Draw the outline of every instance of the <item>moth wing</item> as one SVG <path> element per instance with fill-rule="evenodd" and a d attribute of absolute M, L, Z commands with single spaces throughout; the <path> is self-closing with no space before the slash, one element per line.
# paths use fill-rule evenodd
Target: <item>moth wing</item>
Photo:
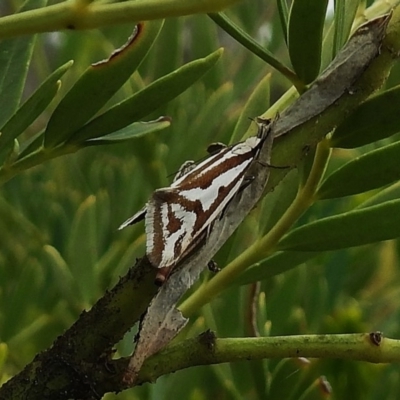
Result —
<path fill-rule="evenodd" d="M 212 223 L 218 216 L 222 214 L 225 208 L 230 201 L 236 194 L 240 190 L 247 168 L 252 163 L 252 157 L 247 157 L 240 162 L 237 162 L 237 157 L 231 157 L 232 162 L 228 166 L 223 172 L 219 171 L 215 168 L 215 170 L 209 169 L 208 173 L 211 179 L 207 176 L 198 176 L 196 186 L 186 189 L 181 187 L 180 194 L 190 204 L 197 204 L 197 220 L 192 239 L 194 239 L 205 231 L 207 231 Z"/>
<path fill-rule="evenodd" d="M 144 206 L 144 207 L 131 217 L 124 222 L 119 226 L 118 230 L 121 230 L 130 225 L 132 225 L 144 219 L 146 215 L 147 211 L 147 205 Z"/>
<path fill-rule="evenodd" d="M 190 245 L 196 219 L 196 215 L 194 211 L 187 209 L 179 203 L 179 190 L 172 188 L 163 188 L 155 191 L 152 196 L 148 204 L 148 211 L 146 217 L 146 234 L 147 238 L 146 251 L 148 258 L 154 267 L 159 268 L 166 268 L 174 266 L 181 259 L 185 252 L 186 248 Z"/>

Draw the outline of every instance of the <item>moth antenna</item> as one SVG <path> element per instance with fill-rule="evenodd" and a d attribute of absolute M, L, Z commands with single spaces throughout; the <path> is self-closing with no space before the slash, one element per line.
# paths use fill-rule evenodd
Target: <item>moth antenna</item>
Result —
<path fill-rule="evenodd" d="M 278 166 L 262 162 L 258 160 L 255 161 L 257 162 L 261 165 L 265 167 L 267 167 L 273 169 L 288 169 L 293 167 L 291 166 Z"/>

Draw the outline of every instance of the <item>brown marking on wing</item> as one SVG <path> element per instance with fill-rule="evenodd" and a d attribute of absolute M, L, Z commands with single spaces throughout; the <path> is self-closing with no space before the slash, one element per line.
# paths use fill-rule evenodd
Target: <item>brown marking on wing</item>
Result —
<path fill-rule="evenodd" d="M 257 148 L 252 151 L 245 154 L 237 155 L 234 157 L 226 159 L 225 161 L 218 165 L 218 168 L 208 170 L 206 174 L 201 173 L 209 166 L 205 166 L 197 170 L 193 170 L 177 187 L 181 190 L 184 188 L 185 190 L 192 189 L 198 187 L 202 189 L 207 189 L 211 185 L 215 178 L 219 176 L 221 171 L 226 171 L 235 167 L 241 164 L 245 161 L 253 157 L 254 153 L 258 151 Z M 217 155 L 222 157 L 227 153 L 223 151 Z"/>
<path fill-rule="evenodd" d="M 171 233 L 177 232 L 182 226 L 182 220 L 176 217 L 177 216 L 173 213 L 170 205 L 168 205 L 168 219 L 167 230 Z"/>

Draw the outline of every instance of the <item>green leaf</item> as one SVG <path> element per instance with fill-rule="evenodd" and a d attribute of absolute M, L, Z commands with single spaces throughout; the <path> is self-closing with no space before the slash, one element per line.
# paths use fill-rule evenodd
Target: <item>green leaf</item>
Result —
<path fill-rule="evenodd" d="M 349 148 L 354 148 L 380 140 L 390 136 L 400 131 L 399 107 L 400 97 L 400 85 L 393 88 L 373 97 L 362 104 L 347 118 L 335 130 L 332 140 L 332 147 Z"/>
<path fill-rule="evenodd" d="M 335 0 L 335 11 L 334 15 L 335 21 L 335 29 L 333 50 L 334 52 L 333 56 L 335 56 L 339 50 L 343 47 L 350 35 L 351 30 L 354 20 L 360 1 L 361 0 Z"/>
<path fill-rule="evenodd" d="M 3 126 L 8 119 L 14 114 L 19 104 L 25 84 L 27 73 L 30 63 L 36 35 L 2 40 L 0 44 L 0 126 Z M 47 4 L 47 0 L 27 0 L 18 12 L 22 12 L 42 7 Z"/>
<path fill-rule="evenodd" d="M 8 347 L 6 343 L 0 342 L 0 376 L 3 377 L 4 371 L 5 362 L 6 362 L 9 352 Z"/>
<path fill-rule="evenodd" d="M 265 280 L 290 270 L 312 258 L 317 256 L 320 253 L 314 252 L 299 252 L 289 251 L 287 252 L 278 252 L 254 265 L 250 267 L 236 279 L 234 280 L 233 285 L 244 285 Z"/>
<path fill-rule="evenodd" d="M 400 197 L 400 181 L 392 185 L 380 191 L 380 192 L 369 198 L 365 201 L 356 207 L 356 209 L 364 208 L 369 207 L 386 202 L 393 200 L 399 199 Z"/>
<path fill-rule="evenodd" d="M 288 23 L 289 16 L 289 12 L 288 5 L 286 0 L 277 0 L 277 6 L 278 10 L 283 33 L 284 35 L 285 42 L 287 43 Z"/>
<path fill-rule="evenodd" d="M 295 71 L 302 81 L 307 84 L 313 81 L 319 74 L 321 62 L 322 37 L 328 0 L 294 0 L 291 7 L 289 19 L 288 34 L 288 39 L 289 53 L 292 64 Z"/>
<path fill-rule="evenodd" d="M 96 197 L 92 195 L 87 198 L 80 206 L 73 219 L 72 223 L 71 232 L 67 247 L 68 250 L 66 260 L 67 264 L 70 268 L 71 272 L 79 287 L 80 291 L 79 295 L 85 302 L 84 306 L 91 304 L 95 301 L 98 295 L 98 275 L 94 268 L 97 258 L 97 238 L 96 231 L 97 227 L 96 208 Z"/>
<path fill-rule="evenodd" d="M 58 91 L 60 86 L 59 80 L 72 65 L 74 63 L 70 61 L 60 67 L 49 76 L 35 92 L 17 111 L 6 123 L 1 130 L 0 141 L 0 159 L 9 151 L 13 144 L 14 139 L 16 138 L 29 127 L 46 108 L 51 102 Z"/>
<path fill-rule="evenodd" d="M 295 229 L 286 235 L 281 241 L 278 246 L 278 250 L 307 251 L 323 251 L 334 250 L 363 245 L 396 238 L 400 237 L 400 200 L 398 199 L 373 206 L 355 210 L 319 220 L 300 227 Z"/>
<path fill-rule="evenodd" d="M 384 186 L 400 179 L 400 170 L 399 166 L 400 154 L 400 142 L 396 142 L 365 154 L 347 163 L 329 176 L 322 184 L 317 193 L 317 197 L 321 199 L 336 198 L 361 193 Z"/>
<path fill-rule="evenodd" d="M 21 147 L 20 152 L 17 159 L 21 159 L 37 150 L 42 146 L 43 142 L 44 135 L 44 131 L 42 130 L 32 137 L 24 142 Z"/>
<path fill-rule="evenodd" d="M 130 125 L 120 130 L 110 134 L 89 140 L 84 143 L 87 145 L 94 145 L 115 144 L 115 143 L 129 140 L 138 138 L 143 136 L 166 128 L 171 125 L 171 120 L 167 117 L 161 117 L 155 121 L 143 122 L 137 122 Z"/>
<path fill-rule="evenodd" d="M 121 129 L 143 118 L 164 104 L 176 97 L 189 87 L 210 69 L 217 61 L 222 54 L 222 48 L 204 58 L 196 60 L 183 66 L 179 69 L 157 80 L 145 88 L 126 100 L 116 105 L 98 117 L 91 121 L 72 136 L 69 142 L 76 143 L 81 143 L 89 139 L 100 137 Z"/>
<path fill-rule="evenodd" d="M 191 121 L 191 125 L 188 131 L 188 135 L 195 135 L 192 137 L 198 137 L 201 135 L 202 140 L 206 141 L 207 145 L 204 145 L 204 149 L 210 142 L 215 140 L 216 133 L 213 128 L 216 126 L 209 122 L 214 120 L 216 115 L 219 116 L 223 115 L 232 102 L 233 100 L 233 86 L 231 82 L 227 82 L 219 87 L 218 89 L 213 91 L 208 97 L 206 102 L 202 108 L 198 110 L 195 118 Z M 187 149 L 187 145 L 184 144 L 182 147 Z"/>
<path fill-rule="evenodd" d="M 192 17 L 190 22 L 192 31 L 191 40 L 191 51 L 192 57 L 198 59 L 206 56 L 212 53 L 215 49 L 219 47 L 218 38 L 219 30 L 215 23 L 213 23 L 207 15 L 200 14 Z M 213 70 L 213 74 L 208 74 L 201 80 L 205 87 L 211 90 L 216 89 L 225 82 L 223 67 L 223 63 L 219 63 Z"/>
<path fill-rule="evenodd" d="M 321 70 L 325 70 L 329 65 L 334 57 L 332 57 L 332 56 L 334 52 L 333 50 L 335 34 L 335 25 L 333 21 L 325 28 L 324 35 L 324 36 L 322 44 L 321 63 Z"/>
<path fill-rule="evenodd" d="M 148 56 L 142 66 L 143 71 L 146 71 L 146 75 L 148 74 L 156 78 L 168 74 L 169 72 L 179 68 L 183 62 L 183 43 L 185 39 L 182 34 L 185 24 L 185 20 L 182 18 L 168 18 L 163 25 L 162 32 L 157 39 L 157 43 L 152 52 Z M 153 72 L 149 74 L 149 70 Z M 164 60 L 161 62 L 158 60 Z"/>
<path fill-rule="evenodd" d="M 261 212 L 260 227 L 261 231 L 265 234 L 270 231 L 283 215 L 294 200 L 298 191 L 299 183 L 299 177 L 298 170 L 293 170 L 285 176 L 278 186 L 274 188 L 274 190 L 266 195 L 263 200 Z"/>
<path fill-rule="evenodd" d="M 50 118 L 45 132 L 44 147 L 54 147 L 65 141 L 95 115 L 128 79 L 139 66 L 155 41 L 162 27 L 163 21 L 159 20 L 138 24 L 137 29 L 124 46 L 111 54 L 108 60 L 99 62 L 90 66 L 61 101 Z"/>
<path fill-rule="evenodd" d="M 52 271 L 52 281 L 59 293 L 60 297 L 67 301 L 71 305 L 75 306 L 78 309 L 82 307 L 82 297 L 80 292 L 79 294 L 79 286 L 78 281 L 80 280 L 73 276 L 67 264 L 57 249 L 49 245 L 45 245 L 43 248 L 44 257 Z"/>
<path fill-rule="evenodd" d="M 40 282 L 40 276 L 43 270 L 41 268 L 37 259 L 31 258 L 29 268 L 21 268 L 18 278 L 7 295 L 7 302 L 2 307 L 3 318 L 2 337 L 4 341 L 10 340 L 12 336 L 20 332 L 27 320 L 26 315 L 30 310 L 26 303 L 26 298 L 35 298 L 35 295 L 39 292 Z M 4 316 L 8 316 L 5 319 Z"/>
<path fill-rule="evenodd" d="M 268 74 L 261 80 L 250 96 L 240 115 L 231 138 L 231 143 L 235 143 L 241 140 L 244 134 L 251 123 L 250 119 L 255 118 L 260 115 L 264 112 L 269 108 L 270 100 L 270 84 L 271 76 L 272 75 Z"/>
<path fill-rule="evenodd" d="M 223 13 L 212 13 L 208 16 L 230 35 L 247 49 L 270 65 L 281 73 L 295 85 L 299 89 L 303 90 L 304 86 L 303 82 L 300 82 L 297 76 L 288 68 L 271 52 L 267 49 L 263 47 L 258 43 L 248 34 L 231 20 Z"/>

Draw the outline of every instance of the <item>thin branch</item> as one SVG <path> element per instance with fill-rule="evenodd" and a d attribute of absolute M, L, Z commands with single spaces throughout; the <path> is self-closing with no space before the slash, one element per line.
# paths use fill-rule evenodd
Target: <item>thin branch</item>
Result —
<path fill-rule="evenodd" d="M 83 1 L 68 0 L 61 3 L 0 18 L 0 38 L 4 38 L 30 34 L 68 29 L 75 30 L 91 29 L 125 23 L 134 23 L 142 21 L 189 15 L 199 13 L 219 12 L 235 3 L 239 0 L 213 0 L 197 1 L 175 0 L 150 0 L 128 1 L 111 4 L 100 4 Z"/>
<path fill-rule="evenodd" d="M 384 338 L 380 332 L 354 334 L 308 335 L 270 337 L 254 338 L 239 338 L 215 339 L 207 332 L 196 338 L 188 339 L 177 344 L 170 346 L 147 360 L 140 371 L 138 383 L 153 382 L 159 377 L 189 367 L 247 360 L 254 360 L 274 358 L 306 357 L 311 358 L 329 358 L 377 363 L 400 362 L 400 340 Z"/>

